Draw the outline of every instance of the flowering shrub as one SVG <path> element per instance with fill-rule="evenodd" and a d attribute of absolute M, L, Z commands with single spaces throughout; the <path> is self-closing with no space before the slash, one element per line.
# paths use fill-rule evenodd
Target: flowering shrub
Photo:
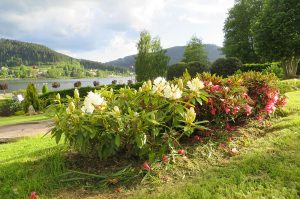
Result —
<path fill-rule="evenodd" d="M 59 94 L 56 100 L 57 113 L 55 117 L 55 126 L 52 131 L 52 135 L 59 141 L 63 134 L 67 143 L 72 147 L 83 153 L 105 159 L 118 153 L 137 156 L 141 158 L 155 156 L 161 158 L 168 150 L 178 148 L 182 137 L 191 137 L 193 142 L 201 141 L 198 131 L 216 128 L 222 128 L 230 131 L 235 129 L 235 124 L 252 116 L 264 117 L 274 112 L 276 108 L 285 104 L 284 98 L 280 98 L 276 85 L 276 79 L 272 76 L 252 72 L 237 76 L 232 76 L 225 79 L 208 73 L 204 73 L 192 79 L 187 73 L 183 78 L 169 82 L 160 77 L 152 81 L 147 81 L 137 90 L 126 87 L 116 91 L 104 87 L 99 90 L 88 93 L 83 102 L 80 99 L 79 92 L 75 88 L 74 98 L 68 97 L 68 104 L 62 105 Z"/>

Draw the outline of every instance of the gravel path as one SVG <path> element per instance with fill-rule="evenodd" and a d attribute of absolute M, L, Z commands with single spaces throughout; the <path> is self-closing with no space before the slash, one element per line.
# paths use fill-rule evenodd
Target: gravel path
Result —
<path fill-rule="evenodd" d="M 0 126 L 0 143 L 7 142 L 23 137 L 26 137 L 40 134 L 44 134 L 48 132 L 52 127 L 53 126 L 53 122 L 49 121 L 41 121 L 39 122 L 35 122 L 19 124 L 9 125 L 4 126 Z"/>

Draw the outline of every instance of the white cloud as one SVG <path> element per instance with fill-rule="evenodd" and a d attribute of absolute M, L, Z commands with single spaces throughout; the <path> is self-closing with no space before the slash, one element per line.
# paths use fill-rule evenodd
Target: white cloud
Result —
<path fill-rule="evenodd" d="M 61 52 L 66 52 L 71 55 L 76 57 L 101 61 L 106 61 L 132 54 L 136 52 L 136 44 L 141 30 L 146 29 L 154 36 L 160 36 L 163 47 L 169 47 L 179 45 L 185 45 L 192 35 L 196 35 L 202 39 L 204 43 L 213 43 L 218 45 L 222 45 L 223 39 L 223 25 L 228 9 L 233 6 L 235 0 L 190 0 L 186 1 L 180 0 L 100 0 L 49 0 L 41 1 L 29 0 L 21 2 L 17 0 L 0 0 L 0 35 L 5 37 L 18 39 L 26 41 L 42 43 Z"/>

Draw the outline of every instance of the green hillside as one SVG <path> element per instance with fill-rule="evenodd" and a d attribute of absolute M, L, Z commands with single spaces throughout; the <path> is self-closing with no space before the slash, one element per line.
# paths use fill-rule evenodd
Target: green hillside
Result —
<path fill-rule="evenodd" d="M 174 46 L 176 47 L 167 48 L 166 51 L 166 55 L 170 57 L 169 65 L 171 65 L 179 62 L 182 60 L 184 51 L 185 50 L 185 46 Z M 205 44 L 205 50 L 207 54 L 209 61 L 212 62 L 219 58 L 224 57 L 224 56 L 222 53 L 222 52 L 218 46 L 213 44 Z M 125 67 L 129 67 L 133 65 L 134 65 L 135 55 L 132 55 L 121 58 L 105 63 L 111 65 Z"/>

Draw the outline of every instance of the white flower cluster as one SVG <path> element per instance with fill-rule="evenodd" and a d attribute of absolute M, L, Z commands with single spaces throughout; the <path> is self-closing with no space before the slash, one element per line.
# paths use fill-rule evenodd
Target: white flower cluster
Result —
<path fill-rule="evenodd" d="M 106 106 L 107 105 L 106 102 L 103 97 L 99 94 L 91 92 L 90 91 L 84 101 L 84 104 L 81 110 L 84 112 L 89 113 L 93 113 L 95 109 L 96 108 L 100 109 L 104 109 Z"/>
<path fill-rule="evenodd" d="M 191 91 L 196 92 L 197 92 L 204 88 L 204 84 L 199 78 L 196 78 L 192 79 L 193 80 L 187 82 L 187 86 Z"/>
<path fill-rule="evenodd" d="M 159 77 L 153 81 L 153 85 L 152 92 L 169 99 L 173 100 L 181 98 L 182 94 L 182 92 L 178 86 L 179 85 L 169 84 L 166 80 L 165 78 Z"/>

